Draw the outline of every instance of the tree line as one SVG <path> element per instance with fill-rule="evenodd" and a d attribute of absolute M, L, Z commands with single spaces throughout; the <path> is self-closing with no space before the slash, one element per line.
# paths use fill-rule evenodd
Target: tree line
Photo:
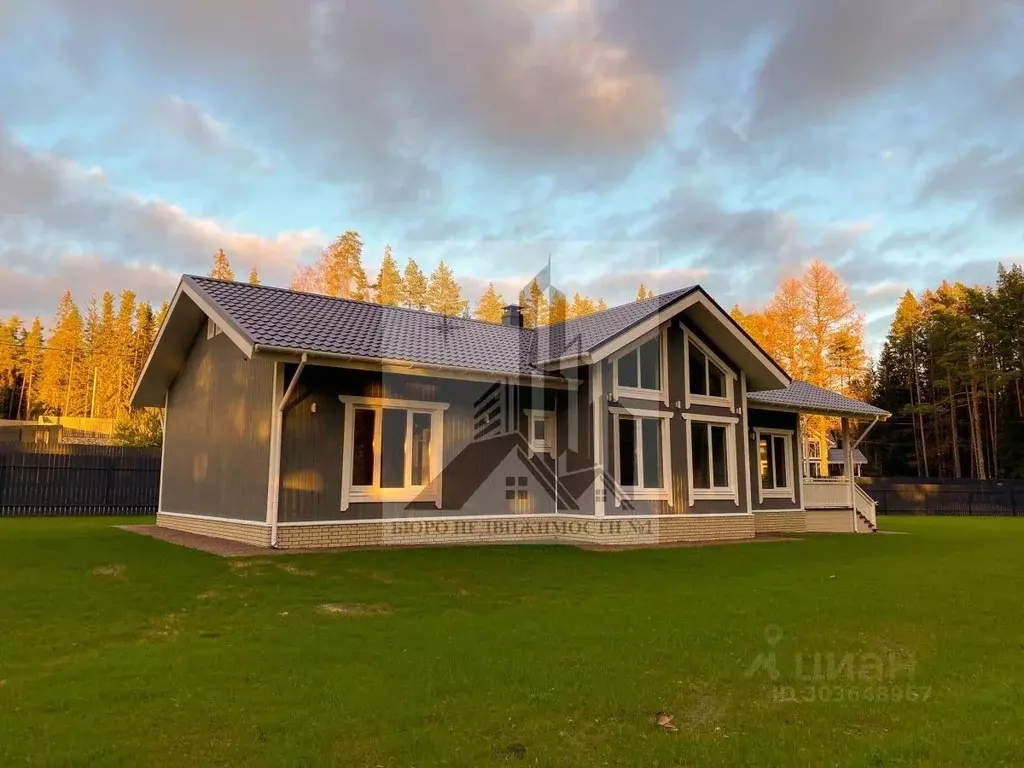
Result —
<path fill-rule="evenodd" d="M 370 280 L 363 266 L 363 240 L 358 232 L 349 229 L 326 247 L 315 262 L 298 268 L 292 278 L 289 287 L 296 290 L 433 312 L 454 317 L 474 318 L 485 322 L 500 323 L 506 301 L 491 282 L 471 311 L 469 300 L 462 295 L 462 290 L 451 268 L 442 260 L 428 276 L 411 257 L 401 269 L 390 245 L 385 247 L 380 267 L 375 277 Z M 577 292 L 571 300 L 556 291 L 544 290 L 536 279 L 516 297 L 523 309 L 524 323 L 527 327 L 535 327 L 593 313 L 608 308 L 604 299 L 585 296 Z M 227 257 L 220 250 L 210 276 L 234 280 Z M 641 286 L 638 298 L 652 297 L 653 293 Z M 250 274 L 249 282 L 260 282 L 255 267 Z"/>
<path fill-rule="evenodd" d="M 1018 263 L 1008 268 L 998 265 L 995 287 L 971 287 L 959 282 L 945 282 L 916 296 L 908 290 L 900 301 L 879 358 L 874 376 L 873 403 L 895 414 L 891 420 L 875 429 L 880 473 L 890 476 L 993 478 L 1024 477 L 1024 401 L 1020 382 L 1024 369 L 1024 271 Z"/>
<path fill-rule="evenodd" d="M 64 293 L 57 307 L 53 327 L 47 335 L 38 316 L 27 326 L 16 315 L 0 324 L 0 418 L 30 420 L 42 415 L 73 417 L 91 417 L 115 420 L 115 437 L 126 443 L 151 442 L 159 432 L 159 414 L 134 411 L 130 405 L 130 396 L 154 341 L 157 329 L 167 309 L 166 303 L 155 312 L 149 302 L 138 302 L 133 291 L 123 290 L 116 299 L 111 291 L 89 300 L 83 313 L 69 290 Z"/>

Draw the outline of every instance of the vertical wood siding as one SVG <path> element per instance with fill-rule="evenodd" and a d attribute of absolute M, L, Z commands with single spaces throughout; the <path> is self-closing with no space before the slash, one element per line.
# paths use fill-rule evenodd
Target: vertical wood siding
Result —
<path fill-rule="evenodd" d="M 207 340 L 204 323 L 196 337 L 185 363 L 170 388 L 165 433 L 162 511 L 257 521 L 266 520 L 272 405 L 273 363 L 265 360 L 247 360 L 224 333 Z"/>
<path fill-rule="evenodd" d="M 519 462 L 512 473 L 505 458 L 517 453 L 517 437 L 513 435 L 475 441 L 485 422 L 477 415 L 494 383 L 406 375 L 332 367 L 307 366 L 285 411 L 282 426 L 279 520 L 284 523 L 341 520 L 397 519 L 403 517 L 477 515 L 554 511 L 553 500 L 539 481 L 536 473 Z M 449 403 L 449 408 L 444 412 L 442 502 L 439 510 L 432 501 L 407 503 L 352 503 L 343 513 L 340 508 L 344 423 L 341 395 Z M 520 437 L 526 438 L 524 409 L 558 410 L 561 417 L 568 404 L 565 392 L 513 386 L 512 410 Z M 507 477 L 515 477 L 517 490 L 523 477 L 529 490 L 528 503 L 506 499 Z M 539 456 L 535 462 L 553 468 L 553 460 Z M 294 374 L 295 366 L 286 366 L 286 382 Z"/>

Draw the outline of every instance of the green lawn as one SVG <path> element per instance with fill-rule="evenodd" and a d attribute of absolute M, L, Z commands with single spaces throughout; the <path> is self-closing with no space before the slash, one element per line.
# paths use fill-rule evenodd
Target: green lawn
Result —
<path fill-rule="evenodd" d="M 0 520 L 0 766 L 35 765 L 331 765 L 762 766 L 1023 765 L 1024 750 L 1024 519 L 885 519 L 882 526 L 912 535 L 832 536 L 789 542 L 606 553 L 555 547 L 469 548 L 224 559 L 116 530 L 111 519 Z M 679 732 L 662 732 L 652 720 L 659 709 L 673 714 Z M 347 605 L 362 616 L 324 612 L 327 603 Z M 773 650 L 778 678 L 773 681 L 762 663 Z"/>

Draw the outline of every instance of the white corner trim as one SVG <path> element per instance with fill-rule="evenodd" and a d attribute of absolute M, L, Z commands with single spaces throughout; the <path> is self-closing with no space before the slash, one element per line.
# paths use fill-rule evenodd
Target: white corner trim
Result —
<path fill-rule="evenodd" d="M 271 419 L 270 452 L 268 478 L 267 523 L 275 529 L 278 522 L 279 508 L 281 449 L 283 414 L 280 409 L 284 388 L 284 365 L 274 361 L 271 398 Z M 271 542 L 272 547 L 276 545 L 276 540 Z"/>
<path fill-rule="evenodd" d="M 348 510 L 350 503 L 350 491 L 353 466 L 354 424 L 354 408 L 351 402 L 343 402 L 343 415 L 344 425 L 343 429 L 341 493 L 340 511 L 344 512 Z"/>
<path fill-rule="evenodd" d="M 751 494 L 751 474 L 753 465 L 751 459 L 751 439 L 749 429 L 748 409 L 746 403 L 747 384 L 745 371 L 741 371 L 740 378 L 740 384 L 742 427 L 744 449 L 743 453 L 744 461 L 744 485 L 746 497 L 746 504 L 748 512 L 753 513 L 753 502 Z"/>
<path fill-rule="evenodd" d="M 158 514 L 162 512 L 163 506 L 163 500 L 165 469 L 165 458 L 167 439 L 167 427 L 169 415 L 169 389 L 165 391 L 165 399 L 162 429 L 161 454 L 159 483 L 158 488 L 158 499 L 157 510 Z"/>
<path fill-rule="evenodd" d="M 591 406 L 593 422 L 592 431 L 594 470 L 595 516 L 602 518 L 605 514 L 605 490 L 604 485 L 603 444 L 604 400 L 602 382 L 602 369 L 603 363 L 598 362 L 591 365 Z"/>

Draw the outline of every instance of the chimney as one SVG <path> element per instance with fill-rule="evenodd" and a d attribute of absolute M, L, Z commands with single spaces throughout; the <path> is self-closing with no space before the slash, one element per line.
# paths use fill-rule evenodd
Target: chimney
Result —
<path fill-rule="evenodd" d="M 521 306 L 512 304 L 504 306 L 503 310 L 502 325 L 522 328 L 524 324 Z"/>

